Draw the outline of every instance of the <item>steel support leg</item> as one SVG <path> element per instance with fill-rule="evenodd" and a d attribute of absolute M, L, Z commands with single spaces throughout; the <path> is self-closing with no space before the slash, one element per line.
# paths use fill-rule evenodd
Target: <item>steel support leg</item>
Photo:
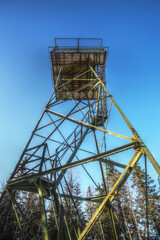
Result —
<path fill-rule="evenodd" d="M 16 218 L 21 232 L 23 240 L 27 239 L 25 237 L 25 236 L 24 232 L 23 232 L 19 217 L 18 216 L 14 203 L 14 201 L 12 195 L 8 190 L 7 188 L 7 191 L 11 201 L 13 209 L 15 213 Z"/>
<path fill-rule="evenodd" d="M 147 183 L 147 160 L 146 155 L 144 155 L 145 159 L 145 178 L 146 192 L 145 191 L 146 195 L 146 212 L 147 226 L 147 240 L 149 240 L 149 227 L 148 212 L 148 198 Z"/>
<path fill-rule="evenodd" d="M 110 206 L 111 204 L 109 199 L 109 209 L 108 207 L 110 219 L 111 220 L 112 230 L 114 240 L 118 240 L 116 228 L 114 219 L 113 212 Z M 102 163 L 100 161 L 100 167 L 102 176 L 102 180 L 105 192 L 106 192 L 107 195 L 108 193 L 108 189 L 106 181 L 104 172 Z M 97 151 L 97 153 L 100 154 L 100 152 L 98 144 L 97 137 L 95 132 L 94 130 L 94 135 Z"/>
<path fill-rule="evenodd" d="M 63 223 L 63 218 L 64 214 L 63 213 L 63 209 L 62 204 L 59 204 L 59 227 L 58 236 L 58 240 L 64 240 L 63 237 L 64 235 L 63 230 L 64 232 Z"/>
<path fill-rule="evenodd" d="M 149 150 L 143 142 L 142 140 L 136 131 L 133 127 L 132 125 L 119 106 L 104 84 L 98 76 L 92 67 L 90 65 L 90 68 L 97 78 L 102 85 L 105 91 L 110 97 L 110 98 L 114 105 L 116 107 L 123 119 L 126 123 L 129 128 L 133 134 L 135 138 L 139 143 L 143 143 L 144 144 L 143 149 L 144 152 L 152 164 L 159 176 L 160 176 L 160 167 L 157 162 L 153 156 L 150 152 Z"/>
<path fill-rule="evenodd" d="M 32 225 L 31 227 L 23 212 L 15 198 L 11 195 L 12 197 L 13 202 L 14 200 L 14 205 L 16 205 L 21 214 L 22 217 L 26 223 L 29 229 L 30 227 L 32 234 L 34 238 L 32 239 L 36 239 L 36 236 L 33 230 Z"/>
<path fill-rule="evenodd" d="M 127 179 L 131 172 L 134 166 L 137 162 L 141 156 L 142 154 L 141 152 L 137 152 L 133 157 L 130 162 L 120 176 L 108 194 L 100 205 L 96 212 L 95 213 L 86 227 L 83 231 L 79 238 L 77 239 L 80 240 L 85 239 L 85 238 L 88 234 L 91 229 L 97 220 L 98 220 L 102 213 L 106 205 L 106 204 L 109 200 L 112 194 L 115 195 L 116 195 L 116 192 L 120 190 L 120 187 L 122 187 L 124 183 Z"/>
<path fill-rule="evenodd" d="M 53 193 L 56 209 L 58 215 L 59 215 L 59 219 L 58 230 L 60 232 L 61 231 L 60 222 L 64 221 L 63 222 L 63 226 L 64 232 L 63 232 L 64 234 L 63 235 L 65 236 L 65 240 L 71 240 L 71 238 L 68 226 L 67 220 L 65 215 L 64 212 L 63 204 L 62 203 L 59 192 L 58 191 L 58 195 L 55 189 L 53 187 Z M 59 214 L 62 214 L 62 210 L 63 212 L 63 219 Z M 58 238 L 60 234 L 61 237 L 61 234 L 59 233 Z M 60 198 L 60 202 L 59 200 Z M 61 221 L 60 219 L 61 217 Z"/>
<path fill-rule="evenodd" d="M 42 188 L 41 179 L 39 182 L 38 191 L 40 202 L 41 211 L 42 225 L 44 237 L 44 240 L 49 240 L 49 236 L 48 227 L 46 215 L 45 206 L 43 194 L 43 186 Z"/>

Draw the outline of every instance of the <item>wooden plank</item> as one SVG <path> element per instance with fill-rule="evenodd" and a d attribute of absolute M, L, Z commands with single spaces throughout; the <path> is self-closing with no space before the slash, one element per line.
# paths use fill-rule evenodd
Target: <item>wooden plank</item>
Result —
<path fill-rule="evenodd" d="M 57 77 L 58 79 L 60 68 L 61 70 L 60 77 L 59 81 L 58 88 L 56 91 L 56 98 L 59 99 L 67 99 L 66 94 L 68 94 L 86 85 L 91 80 L 86 80 L 89 79 L 95 79 L 94 75 L 91 71 L 86 73 L 85 72 L 89 70 L 88 62 L 95 70 L 95 66 L 100 65 L 104 65 L 105 61 L 106 53 L 84 52 L 51 52 L 52 68 L 53 73 L 54 85 L 57 81 Z M 85 88 L 81 91 L 77 92 L 72 95 L 73 98 L 78 100 L 81 99 L 96 99 L 97 97 L 97 88 L 95 88 L 91 91 L 89 91 L 93 88 L 94 84 L 92 86 L 92 83 L 89 87 Z M 79 75 L 76 79 L 72 80 L 76 75 L 77 77 L 78 73 Z M 65 84 L 69 81 L 70 81 L 69 84 Z M 64 84 L 66 85 L 61 87 L 60 86 Z M 88 92 L 87 96 L 86 92 Z"/>

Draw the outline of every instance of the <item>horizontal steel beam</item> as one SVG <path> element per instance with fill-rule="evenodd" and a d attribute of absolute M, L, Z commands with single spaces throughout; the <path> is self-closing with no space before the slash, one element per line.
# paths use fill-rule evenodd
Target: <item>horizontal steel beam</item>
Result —
<path fill-rule="evenodd" d="M 22 177 L 20 177 L 16 179 L 13 179 L 7 183 L 9 184 L 7 185 L 11 186 L 17 183 L 27 181 L 32 182 L 37 181 L 37 180 L 39 177 L 47 175 L 52 173 L 66 170 L 69 168 L 75 167 L 80 165 L 95 161 L 101 161 L 107 163 L 107 160 L 104 161 L 104 157 L 107 157 L 112 155 L 115 154 L 128 150 L 132 148 L 137 148 L 140 146 L 135 144 L 137 143 L 130 143 L 108 151 L 83 159 L 72 163 L 68 163 L 59 167 L 50 169 L 51 170 L 44 171 L 39 173 L 26 176 L 21 178 Z M 117 163 L 117 165 L 121 165 L 119 164 Z"/>
<path fill-rule="evenodd" d="M 102 201 L 107 195 L 98 196 L 96 197 L 88 198 L 77 196 L 72 195 L 71 197 L 71 195 L 61 194 L 59 195 L 62 197 L 68 199 L 72 199 L 72 198 L 76 200 L 84 201 L 97 202 L 102 202 Z"/>
<path fill-rule="evenodd" d="M 116 162 L 115 161 L 103 158 L 99 160 L 99 161 L 107 164 L 116 166 L 121 168 L 125 168 L 126 166 L 126 165 Z M 127 149 L 126 148 L 126 150 L 127 150 Z"/>
<path fill-rule="evenodd" d="M 72 122 L 82 125 L 86 127 L 90 126 L 90 127 L 98 130 L 102 132 L 105 132 L 111 135 L 116 136 L 121 138 L 126 139 L 131 141 L 132 140 L 131 138 L 117 133 L 104 129 L 88 123 L 82 121 L 77 119 L 72 118 L 63 114 L 55 112 L 55 111 L 50 110 L 46 108 L 46 112 L 47 111 L 51 113 L 64 118 Z"/>

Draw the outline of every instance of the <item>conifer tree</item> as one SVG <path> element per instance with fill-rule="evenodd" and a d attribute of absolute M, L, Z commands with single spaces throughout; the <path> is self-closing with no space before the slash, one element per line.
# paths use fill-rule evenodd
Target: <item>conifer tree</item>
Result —
<path fill-rule="evenodd" d="M 57 239 L 58 236 L 58 232 L 56 223 L 55 218 L 55 214 L 53 208 L 54 207 L 53 204 L 55 203 L 51 203 L 48 208 L 49 213 L 48 216 L 48 227 L 50 239 Z"/>
<path fill-rule="evenodd" d="M 66 185 L 64 189 L 66 197 L 64 198 L 64 208 L 67 221 L 70 231 L 71 236 L 74 240 L 75 239 L 78 237 L 77 233 L 78 231 L 80 235 L 80 230 L 81 232 L 85 225 L 85 220 L 84 213 L 82 209 L 81 202 L 78 198 L 76 200 L 73 196 L 79 197 L 81 196 L 81 192 L 80 185 L 76 180 L 76 179 L 73 175 L 73 173 L 72 168 L 69 172 L 68 170 L 67 180 L 66 178 L 65 181 Z M 70 195 L 70 197 L 68 197 L 66 196 Z"/>
<path fill-rule="evenodd" d="M 143 169 L 141 169 L 140 165 L 136 165 L 134 169 L 133 174 L 133 186 L 137 194 L 136 197 L 136 205 L 138 220 L 138 226 L 139 226 L 142 239 L 145 239 L 147 233 L 146 232 L 146 217 L 147 219 L 146 212 L 146 192 L 145 173 Z M 154 181 L 152 178 L 147 175 L 147 184 L 148 210 L 149 230 L 150 239 L 153 239 L 160 234 L 160 197 Z"/>
<path fill-rule="evenodd" d="M 6 239 L 10 240 L 18 238 L 20 235 L 19 229 L 15 215 L 14 210 L 13 212 L 12 204 L 10 200 L 9 196 L 6 192 L 1 202 L 0 203 L 0 239 L 2 240 L 6 240 Z M 14 192 L 14 195 L 19 193 Z"/>
<path fill-rule="evenodd" d="M 32 239 L 34 235 L 32 234 L 35 234 L 36 238 L 41 239 L 43 239 L 42 227 L 41 220 L 41 216 L 40 203 L 38 195 L 34 193 L 29 193 L 23 192 L 21 196 L 21 200 L 20 200 L 19 204 L 22 210 L 25 217 L 25 219 L 23 219 L 23 230 L 25 234 L 26 239 Z M 26 218 L 26 222 L 25 220 Z"/>
<path fill-rule="evenodd" d="M 86 205 L 85 210 L 86 214 L 85 215 L 87 223 L 88 223 L 94 214 L 94 213 L 96 209 L 97 204 L 91 201 L 86 201 Z M 98 224 L 96 223 L 93 227 L 91 231 L 89 232 L 88 239 L 94 240 L 95 239 L 99 239 L 100 235 L 100 230 Z M 86 193 L 86 198 L 90 199 L 94 196 L 94 192 L 91 188 L 90 186 L 89 186 Z"/>

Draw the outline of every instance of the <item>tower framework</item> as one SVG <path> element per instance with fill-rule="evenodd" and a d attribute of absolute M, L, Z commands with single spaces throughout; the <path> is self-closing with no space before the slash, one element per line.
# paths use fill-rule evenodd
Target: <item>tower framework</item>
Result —
<path fill-rule="evenodd" d="M 48 227 L 48 220 L 47 205 L 52 204 L 53 208 L 53 212 L 57 228 L 57 239 L 88 239 L 88 235 L 107 207 L 109 213 L 113 235 L 113 239 L 118 239 L 117 236 L 115 223 L 116 215 L 112 207 L 112 203 L 128 178 L 137 163 L 143 155 L 147 157 L 160 176 L 160 167 L 140 137 L 106 87 L 106 82 L 105 71 L 108 48 L 102 47 L 102 39 L 55 39 L 55 46 L 50 48 L 51 63 L 53 76 L 54 91 L 51 96 L 11 176 L 1 197 L 2 198 L 6 191 L 9 195 L 16 213 L 16 209 L 19 208 L 18 202 L 13 196 L 13 191 L 31 192 L 39 195 L 41 208 L 42 224 L 44 239 L 50 239 Z M 77 170 L 77 176 L 81 181 L 85 191 L 90 183 L 94 184 L 99 190 L 99 195 L 91 198 L 83 197 L 73 194 L 66 177 L 68 171 L 73 168 Z M 77 200 L 84 202 L 88 201 L 98 203 L 97 208 L 87 223 L 81 224 L 82 220 L 78 209 Z M 110 190 L 105 177 L 106 166 L 113 166 L 119 168 L 121 173 Z M 73 226 L 67 221 L 66 212 L 67 204 L 67 200 L 72 201 L 77 218 L 74 222 L 77 225 Z M 109 118 L 113 107 L 118 122 L 112 128 L 112 120 Z M 67 41 L 75 42 L 74 46 L 59 46 L 59 41 Z M 16 216 L 24 239 L 23 227 L 17 213 Z M 84 47 L 87 41 L 92 45 L 88 47 Z M 23 212 L 19 209 L 21 217 L 25 219 Z M 75 234 L 73 238 L 71 233 L 73 227 Z M 36 232 L 32 235 L 36 240 Z M 97 184 L 102 183 L 102 187 Z M 117 116 L 122 120 L 118 120 Z"/>

